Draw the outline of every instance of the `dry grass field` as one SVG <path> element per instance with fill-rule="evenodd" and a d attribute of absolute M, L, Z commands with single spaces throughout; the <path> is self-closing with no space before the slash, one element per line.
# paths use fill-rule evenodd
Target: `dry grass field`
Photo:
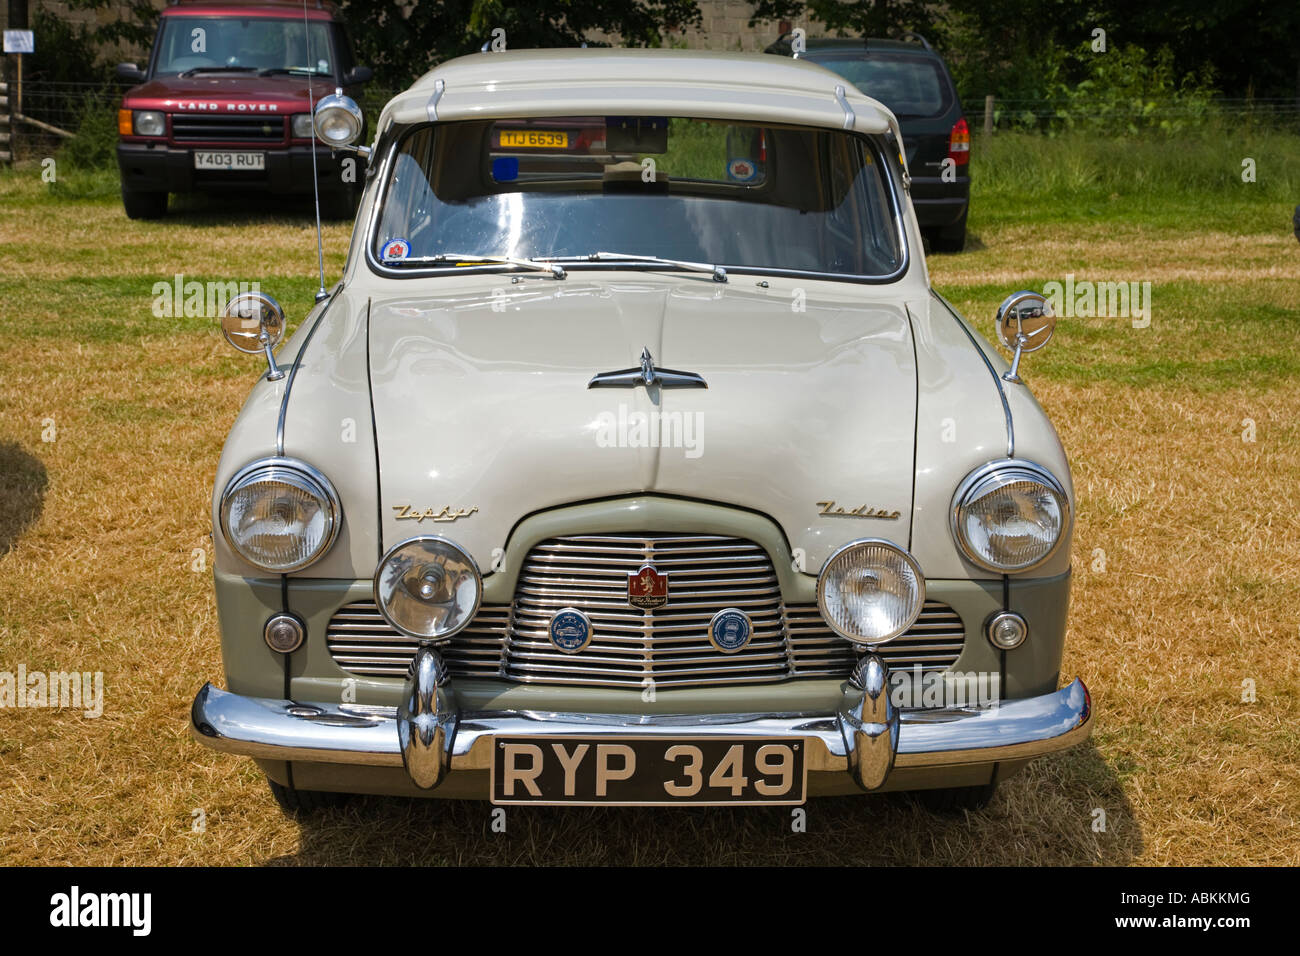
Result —
<path fill-rule="evenodd" d="M 63 710 L 0 709 L 0 864 L 876 864 L 1300 864 L 1300 246 L 1289 232 L 1290 205 L 1228 201 L 1212 215 L 1178 214 L 1176 195 L 1157 216 L 1129 206 L 1055 218 L 1045 203 L 1030 216 L 1004 202 L 976 212 L 968 253 L 931 259 L 934 284 L 991 336 L 993 310 L 1005 293 L 1065 277 L 1153 282 L 1153 323 L 1143 330 L 1122 319 L 1064 319 L 1049 350 L 1026 360 L 1026 378 L 1063 433 L 1078 493 L 1074 592 L 1064 673 L 1087 679 L 1099 714 L 1090 744 L 1041 761 L 1003 787 L 988 810 L 959 817 L 933 817 L 899 796 L 819 800 L 808 805 L 807 833 L 791 833 L 789 809 L 510 809 L 506 834 L 492 833 L 487 804 L 365 798 L 301 822 L 283 818 L 251 761 L 216 754 L 190 742 L 187 711 L 196 688 L 221 674 L 210 575 L 208 510 L 210 486 L 222 441 L 259 367 L 226 347 L 211 319 L 154 317 L 151 285 L 173 277 L 261 282 L 296 320 L 310 304 L 315 256 L 310 217 L 300 209 L 196 202 L 160 224 L 128 223 L 113 196 L 85 199 L 53 196 L 30 167 L 0 177 L 0 669 L 103 671 L 106 703 L 98 719 Z M 347 229 L 327 227 L 327 271 L 338 276 Z"/>

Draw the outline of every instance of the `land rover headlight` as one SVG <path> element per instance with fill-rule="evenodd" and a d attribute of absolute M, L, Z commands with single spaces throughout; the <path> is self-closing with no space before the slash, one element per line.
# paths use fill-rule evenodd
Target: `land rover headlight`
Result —
<path fill-rule="evenodd" d="M 432 641 L 449 638 L 466 626 L 477 612 L 482 592 L 481 575 L 472 557 L 455 543 L 439 536 L 424 536 L 409 539 L 396 545 L 381 559 L 374 578 L 374 596 L 379 609 L 388 622 L 407 635 Z"/>
<path fill-rule="evenodd" d="M 1063 539 L 1070 520 L 1069 502 L 1061 483 L 1044 468 L 1028 461 L 1005 459 L 985 465 L 971 473 L 958 488 L 953 502 L 952 527 L 955 540 L 965 556 L 975 564 L 987 570 L 1006 573 L 1030 570 L 1046 561 Z"/>
<path fill-rule="evenodd" d="M 234 550 L 252 565 L 270 572 L 285 573 L 305 568 L 326 553 L 336 537 L 341 519 L 341 506 L 337 495 L 329 481 L 311 466 L 293 459 L 275 458 L 252 463 L 236 474 L 228 484 L 221 500 L 220 517 L 223 534 Z"/>
<path fill-rule="evenodd" d="M 889 641 L 904 633 L 917 619 L 924 603 L 925 585 L 919 566 L 907 552 L 889 542 L 875 539 L 863 539 L 841 547 L 828 559 L 819 577 L 817 591 L 819 607 L 824 620 L 840 636 L 859 644 L 874 645 Z"/>
<path fill-rule="evenodd" d="M 312 139 L 314 127 L 313 122 L 313 117 L 311 113 L 293 114 L 291 121 L 291 133 L 293 138 L 300 139 Z"/>
<path fill-rule="evenodd" d="M 148 110 L 138 110 L 133 113 L 134 134 L 142 136 L 156 137 L 165 135 L 165 121 L 163 112 Z"/>

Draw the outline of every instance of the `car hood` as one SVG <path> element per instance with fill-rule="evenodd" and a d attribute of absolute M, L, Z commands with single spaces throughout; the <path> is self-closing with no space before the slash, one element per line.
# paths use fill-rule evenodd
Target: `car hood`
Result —
<path fill-rule="evenodd" d="M 257 104 L 283 114 L 308 111 L 311 101 L 306 77 L 286 75 L 261 77 L 254 75 L 222 75 L 210 74 L 183 78 L 176 76 L 158 78 L 130 90 L 124 99 L 124 108 L 162 110 L 166 111 L 203 109 L 218 112 L 247 112 L 249 104 Z M 334 81 L 327 77 L 312 79 L 311 92 L 317 100 L 334 91 Z"/>
<path fill-rule="evenodd" d="M 594 281 L 575 272 L 564 282 L 539 276 L 459 283 L 435 296 L 375 296 L 370 303 L 368 346 L 379 477 L 382 546 L 416 534 L 445 534 L 468 548 L 482 564 L 523 516 L 558 505 L 625 494 L 650 493 L 716 501 L 770 515 L 791 539 L 832 545 L 854 537 L 885 537 L 906 546 L 910 535 L 917 385 L 911 328 L 904 305 L 852 284 L 835 290 L 762 291 L 747 279 L 720 286 L 707 276 L 642 276 Z M 636 367 L 645 348 L 658 367 L 697 373 L 708 383 L 705 389 L 588 388 L 594 374 Z"/>

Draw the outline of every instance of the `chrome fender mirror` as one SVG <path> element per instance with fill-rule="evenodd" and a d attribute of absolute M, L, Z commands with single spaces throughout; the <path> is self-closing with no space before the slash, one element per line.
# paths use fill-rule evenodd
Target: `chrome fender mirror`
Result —
<path fill-rule="evenodd" d="M 272 350 L 283 340 L 286 329 L 285 315 L 279 304 L 271 297 L 259 292 L 248 292 L 236 296 L 229 301 L 220 319 L 222 333 L 227 342 L 238 351 L 250 354 L 264 353 L 268 364 L 267 380 L 276 381 L 284 377 L 284 372 L 278 367 Z"/>
<path fill-rule="evenodd" d="M 1053 335 L 1056 319 L 1050 304 L 1042 295 L 1031 291 L 1020 291 L 1008 296 L 998 308 L 996 318 L 997 335 L 1003 346 L 1013 353 L 1011 368 L 1001 376 L 1006 382 L 1021 383 L 1018 370 L 1022 354 L 1034 352 L 1046 346 Z"/>

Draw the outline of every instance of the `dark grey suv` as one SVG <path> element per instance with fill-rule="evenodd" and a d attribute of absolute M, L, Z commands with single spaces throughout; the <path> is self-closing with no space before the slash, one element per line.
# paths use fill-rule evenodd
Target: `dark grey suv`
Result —
<path fill-rule="evenodd" d="M 860 39 L 806 39 L 804 51 L 794 53 L 792 34 L 784 34 L 764 52 L 802 57 L 841 75 L 862 92 L 886 104 L 899 121 L 912 179 L 911 193 L 918 221 L 933 251 L 956 252 L 964 247 L 970 187 L 969 169 L 970 133 L 952 78 L 942 58 L 921 36 L 909 34 L 910 40 Z"/>

